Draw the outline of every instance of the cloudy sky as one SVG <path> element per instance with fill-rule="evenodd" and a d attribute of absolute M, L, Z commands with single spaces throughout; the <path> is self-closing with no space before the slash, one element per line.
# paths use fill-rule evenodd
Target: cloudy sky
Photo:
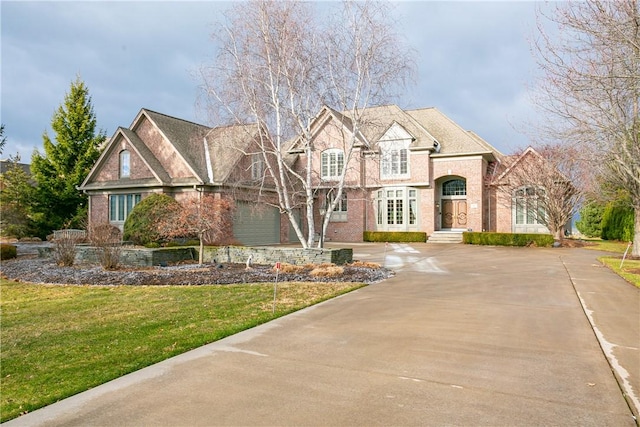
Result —
<path fill-rule="evenodd" d="M 2 158 L 19 153 L 23 162 L 29 163 L 34 148 L 42 151 L 42 135 L 46 130 L 53 137 L 50 125 L 53 113 L 63 101 L 72 81 L 79 75 L 89 88 L 99 127 L 110 137 L 120 125 L 127 128 L 142 107 L 188 120 L 211 125 L 196 105 L 198 81 L 194 75 L 199 66 L 209 62 L 216 51 L 210 37 L 213 24 L 231 4 L 223 2 L 123 1 L 88 2 L 50 1 L 40 2 L 3 0 L 0 4 L 1 26 L 1 92 L 0 117 L 7 139 Z M 402 108 L 436 107 L 466 129 L 473 130 L 501 151 L 508 153 L 529 144 L 528 136 L 518 129 L 535 117 L 535 110 L 528 99 L 527 88 L 535 71 L 528 42 L 535 30 L 535 3 L 520 1 L 481 2 L 441 1 L 397 2 L 399 30 L 416 52 L 417 75 L 415 84 L 397 103 Z"/>

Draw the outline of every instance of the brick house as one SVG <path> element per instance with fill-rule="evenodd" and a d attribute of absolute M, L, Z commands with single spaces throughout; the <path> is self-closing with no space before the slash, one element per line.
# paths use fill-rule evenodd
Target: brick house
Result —
<path fill-rule="evenodd" d="M 505 156 L 475 133 L 463 129 L 436 108 L 403 110 L 394 105 L 367 108 L 364 123 L 360 129 L 355 151 L 348 162 L 343 199 L 333 215 L 327 231 L 326 240 L 361 242 L 363 231 L 424 231 L 434 240 L 443 235 L 457 234 L 457 239 L 461 239 L 461 230 L 513 232 L 523 230 L 516 222 L 522 219 L 521 211 L 516 215 L 514 201 L 498 193 L 492 183 L 514 159 Z M 335 175 L 332 171 L 332 164 L 340 165 L 347 154 L 343 141 L 347 140 L 353 126 L 347 115 L 325 107 L 315 121 L 313 169 L 319 171 L 316 183 L 320 199 L 335 192 Z M 526 230 L 534 232 L 546 232 L 546 228 L 537 222 L 537 218 L 524 214 L 532 222 Z M 299 162 L 304 165 L 304 153 Z"/>
<path fill-rule="evenodd" d="M 343 195 L 332 215 L 326 236 L 327 241 L 362 242 L 364 231 L 421 231 L 432 237 L 442 232 L 459 232 L 463 230 L 515 232 L 517 216 L 512 201 L 499 196 L 490 184 L 503 169 L 503 164 L 509 159 L 473 132 L 465 130 L 435 108 L 404 110 L 394 105 L 366 109 L 366 123 L 359 129 L 354 150 L 350 156 L 343 143 L 353 129 L 349 116 L 326 107 L 319 112 L 312 125 L 314 186 L 316 190 L 316 230 L 320 230 L 321 212 L 336 193 L 336 178 L 342 168 L 347 168 Z M 264 166 L 251 146 L 258 134 L 256 125 L 232 126 L 212 128 L 142 109 L 128 128 L 118 128 L 80 189 L 89 195 L 90 223 L 107 222 L 121 226 L 135 204 L 150 193 L 166 193 L 179 200 L 207 192 L 234 199 L 236 206 L 233 231 L 234 238 L 244 244 L 271 244 L 297 241 L 287 219 L 278 209 L 265 203 L 257 203 L 257 192 L 275 201 L 275 194 L 268 183 L 261 179 Z M 289 153 L 300 171 L 306 163 L 305 153 L 293 141 Z"/>
<path fill-rule="evenodd" d="M 234 200 L 236 208 L 232 233 L 238 241 L 246 244 L 271 243 L 280 242 L 280 216 L 278 210 L 268 206 L 256 204 L 258 190 L 263 193 L 263 199 L 274 198 L 262 179 L 262 164 L 259 156 L 251 156 L 252 146 L 258 134 L 257 125 L 227 126 L 212 128 L 162 114 L 146 109 L 141 109 L 129 128 L 118 128 L 85 180 L 79 188 L 89 196 L 89 224 L 110 223 L 122 228 L 125 220 L 135 205 L 148 195 L 156 193 L 167 194 L 179 201 L 206 193 Z"/>

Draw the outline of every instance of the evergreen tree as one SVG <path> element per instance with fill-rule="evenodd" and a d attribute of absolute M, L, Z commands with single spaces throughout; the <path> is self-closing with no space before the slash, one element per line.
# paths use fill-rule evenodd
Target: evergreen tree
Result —
<path fill-rule="evenodd" d="M 28 174 L 19 163 L 21 157 L 17 156 L 14 157 L 10 156 L 9 160 L 11 164 L 7 169 L 0 177 L 0 234 L 3 236 L 9 236 L 19 238 L 31 236 L 33 226 L 31 218 L 31 206 L 34 192 L 34 188 Z"/>
<path fill-rule="evenodd" d="M 88 89 L 78 76 L 65 96 L 64 101 L 55 112 L 52 119 L 52 128 L 55 134 L 55 141 L 51 140 L 47 132 L 43 133 L 44 157 L 36 150 L 32 157 L 31 171 L 37 184 L 34 208 L 39 235 L 45 235 L 56 229 L 64 227 L 79 227 L 85 219 L 87 208 L 87 197 L 76 189 L 83 181 L 99 156 L 101 147 L 106 137 L 104 132 L 96 132 L 96 119 Z"/>
<path fill-rule="evenodd" d="M 0 155 L 3 153 L 6 142 L 6 138 L 4 134 L 4 124 L 1 124 L 0 127 Z"/>
<path fill-rule="evenodd" d="M 602 229 L 602 221 L 605 205 L 596 201 L 592 201 L 584 206 L 580 211 L 580 219 L 576 223 L 577 229 L 583 234 L 588 237 L 601 237 Z"/>

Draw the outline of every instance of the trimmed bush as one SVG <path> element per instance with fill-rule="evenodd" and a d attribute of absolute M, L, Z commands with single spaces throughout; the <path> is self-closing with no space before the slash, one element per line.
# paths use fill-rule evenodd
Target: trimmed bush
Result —
<path fill-rule="evenodd" d="M 553 245 L 554 239 L 552 235 L 548 234 L 533 234 L 511 233 L 479 232 L 463 232 L 463 243 L 467 244 L 501 246 L 528 246 L 549 247 Z"/>
<path fill-rule="evenodd" d="M 132 242 L 137 245 L 146 245 L 153 242 L 159 242 L 162 238 L 158 232 L 156 226 L 165 213 L 169 211 L 172 205 L 179 205 L 177 201 L 165 194 L 154 194 L 145 198 L 135 206 L 125 221 L 123 233 L 123 240 Z"/>
<path fill-rule="evenodd" d="M 0 243 L 0 260 L 5 260 L 15 258 L 17 257 L 17 247 L 14 245 Z"/>
<path fill-rule="evenodd" d="M 579 232 L 588 237 L 601 237 L 602 229 L 602 220 L 605 207 L 603 204 L 593 202 L 583 207 L 580 211 L 580 220 L 576 221 L 576 226 Z"/>
<path fill-rule="evenodd" d="M 427 234 L 424 232 L 390 232 L 368 231 L 363 232 L 363 240 L 367 242 L 426 242 L 427 238 Z"/>
<path fill-rule="evenodd" d="M 607 205 L 602 216 L 602 230 L 601 235 L 602 239 L 607 240 L 632 241 L 634 237 L 635 226 L 634 222 L 635 218 L 633 209 L 629 207 L 617 204 L 614 202 Z"/>

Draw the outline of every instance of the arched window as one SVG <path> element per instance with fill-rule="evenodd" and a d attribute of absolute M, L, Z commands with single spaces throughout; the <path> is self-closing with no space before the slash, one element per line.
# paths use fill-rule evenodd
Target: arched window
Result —
<path fill-rule="evenodd" d="M 121 151 L 119 156 L 120 174 L 120 178 L 126 178 L 130 177 L 130 155 L 129 151 L 125 150 Z"/>
<path fill-rule="evenodd" d="M 455 179 L 444 182 L 442 186 L 442 196 L 457 196 L 466 195 L 466 181 L 461 179 Z"/>
<path fill-rule="evenodd" d="M 321 157 L 321 178 L 326 180 L 331 179 L 338 179 L 342 173 L 344 165 L 344 152 L 339 149 L 329 149 L 322 152 Z"/>

